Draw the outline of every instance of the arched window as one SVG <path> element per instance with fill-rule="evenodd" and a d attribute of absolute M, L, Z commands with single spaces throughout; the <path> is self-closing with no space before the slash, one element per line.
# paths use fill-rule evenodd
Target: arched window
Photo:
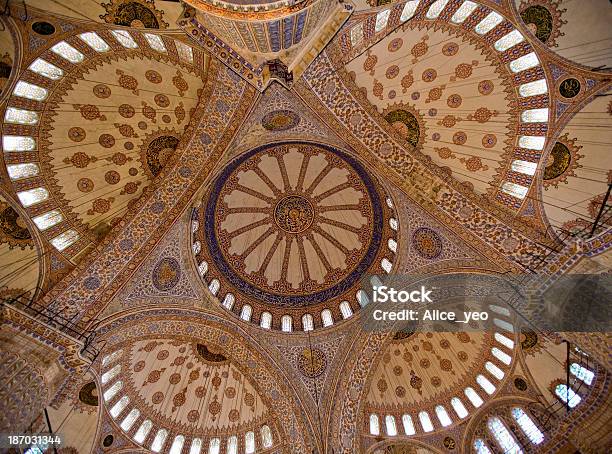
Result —
<path fill-rule="evenodd" d="M 375 414 L 371 414 L 369 418 L 369 424 L 370 434 L 375 435 L 379 435 L 380 433 L 379 419 L 377 415 Z"/>
<path fill-rule="evenodd" d="M 496 347 L 493 347 L 491 351 L 493 355 L 503 363 L 507 365 L 510 365 L 511 361 L 511 357 Z"/>
<path fill-rule="evenodd" d="M 397 434 L 397 428 L 395 418 L 393 415 L 386 415 L 385 418 L 385 422 L 387 435 L 392 436 L 396 436 Z"/>
<path fill-rule="evenodd" d="M 467 410 L 460 399 L 454 396 L 451 400 L 451 404 L 455 412 L 459 418 L 463 418 L 467 416 L 468 415 L 468 411 Z"/>
<path fill-rule="evenodd" d="M 195 241 L 192 246 L 192 250 L 194 254 L 198 254 L 201 250 L 201 244 L 199 241 Z"/>
<path fill-rule="evenodd" d="M 271 313 L 267 312 L 263 312 L 261 315 L 260 322 L 260 327 L 264 328 L 265 329 L 270 329 L 272 322 L 272 317 Z"/>
<path fill-rule="evenodd" d="M 3 135 L 3 152 L 22 151 L 33 151 L 36 147 L 36 143 L 35 139 L 29 136 Z"/>
<path fill-rule="evenodd" d="M 496 332 L 494 336 L 496 341 L 500 343 L 506 347 L 510 349 L 514 349 L 514 341 L 510 339 L 502 334 Z"/>
<path fill-rule="evenodd" d="M 283 315 L 281 318 L 281 327 L 283 332 L 291 332 L 292 330 L 292 317 L 288 315 Z"/>
<path fill-rule="evenodd" d="M 231 293 L 227 293 L 224 298 L 222 305 L 225 307 L 229 310 L 231 310 L 235 302 L 235 298 L 233 294 Z"/>
<path fill-rule="evenodd" d="M 487 427 L 502 449 L 505 454 L 522 454 L 523 452 L 512 435 L 498 417 L 490 417 L 487 423 Z"/>
<path fill-rule="evenodd" d="M 492 454 L 485 442 L 481 439 L 475 439 L 474 444 L 475 454 Z"/>
<path fill-rule="evenodd" d="M 208 454 L 219 454 L 221 442 L 219 438 L 212 438 L 210 441 L 209 445 Z M 181 452 L 177 453 L 178 454 Z"/>
<path fill-rule="evenodd" d="M 443 427 L 446 427 L 452 424 L 452 421 L 449 416 L 446 410 L 442 405 L 439 405 L 435 407 L 435 411 L 438 418 L 440 422 Z"/>
<path fill-rule="evenodd" d="M 208 270 L 208 264 L 205 260 L 198 265 L 198 271 L 201 277 L 205 276 Z"/>
<path fill-rule="evenodd" d="M 588 385 L 592 384 L 594 377 L 594 372 L 591 371 L 580 365 L 576 363 L 572 363 L 570 367 L 570 372 L 574 375 L 579 379 Z"/>
<path fill-rule="evenodd" d="M 121 370 L 121 366 L 122 365 L 118 364 L 111 369 L 103 374 L 102 375 L 101 380 L 102 384 L 105 384 L 111 381 Z"/>
<path fill-rule="evenodd" d="M 6 165 L 7 172 L 11 180 L 17 180 L 25 178 L 29 178 L 35 176 L 39 174 L 39 168 L 37 164 L 33 163 L 20 163 L 22 164 Z"/>
<path fill-rule="evenodd" d="M 226 454 L 237 454 L 238 452 L 238 439 L 236 435 L 229 437 L 227 443 Z"/>
<path fill-rule="evenodd" d="M 485 365 L 486 370 L 492 375 L 499 380 L 502 380 L 504 376 L 504 372 L 498 367 L 494 364 L 492 362 L 488 361 Z"/>
<path fill-rule="evenodd" d="M 516 59 L 510 62 L 509 66 L 512 72 L 517 73 L 536 66 L 540 63 L 535 53 L 531 52 L 532 53 L 527 54 Z"/>
<path fill-rule="evenodd" d="M 386 203 L 389 208 L 393 209 L 394 207 L 393 200 L 389 197 L 386 198 Z"/>
<path fill-rule="evenodd" d="M 544 435 L 538 428 L 532 420 L 525 412 L 522 408 L 518 408 L 511 409 L 511 414 L 518 424 L 523 432 L 529 439 L 533 444 L 540 444 L 544 439 Z"/>
<path fill-rule="evenodd" d="M 397 244 L 396 240 L 391 238 L 391 239 L 388 240 L 388 247 L 392 252 L 396 253 L 397 251 Z"/>
<path fill-rule="evenodd" d="M 142 423 L 136 432 L 134 436 L 134 440 L 138 443 L 142 444 L 146 438 L 152 427 L 153 426 L 152 421 L 147 419 L 148 420 L 143 421 Z"/>
<path fill-rule="evenodd" d="M 177 435 L 174 439 L 170 449 L 169 454 L 181 454 L 183 446 L 185 441 L 185 437 L 182 435 Z M 218 450 L 217 453 L 218 454 Z"/>
<path fill-rule="evenodd" d="M 95 32 L 89 32 L 85 33 L 79 34 L 79 38 L 89 45 L 93 49 L 98 52 L 106 52 L 110 50 L 110 46 Z"/>
<path fill-rule="evenodd" d="M 194 233 L 198 230 L 199 226 L 199 222 L 196 220 L 192 220 L 191 225 L 191 229 L 192 233 Z"/>
<path fill-rule="evenodd" d="M 405 434 L 408 435 L 413 435 L 416 433 L 415 429 L 414 424 L 410 415 L 406 414 L 405 413 L 402 417 L 402 422 L 404 429 Z"/>
<path fill-rule="evenodd" d="M 581 398 L 572 388 L 568 388 L 566 384 L 560 384 L 555 387 L 555 393 L 564 403 L 568 403 L 569 407 L 572 408 L 576 407 L 580 402 Z"/>
<path fill-rule="evenodd" d="M 353 312 L 351 307 L 348 301 L 342 301 L 339 306 L 342 315 L 344 319 L 346 319 L 352 316 Z"/>
<path fill-rule="evenodd" d="M 122 354 L 122 350 L 120 349 L 104 357 L 102 361 L 102 366 L 106 366 L 110 364 L 120 357 Z"/>
<path fill-rule="evenodd" d="M 39 117 L 37 112 L 28 110 L 20 109 L 13 107 L 8 107 L 5 112 L 5 122 L 29 125 L 34 125 L 38 123 Z"/>
<path fill-rule="evenodd" d="M 514 30 L 497 40 L 494 44 L 494 48 L 499 52 L 503 52 L 513 47 L 524 40 L 524 36 L 517 30 Z"/>
<path fill-rule="evenodd" d="M 70 229 L 55 237 L 50 241 L 53 246 L 59 251 L 62 251 L 78 240 L 79 236 L 75 230 Z"/>
<path fill-rule="evenodd" d="M 51 47 L 51 51 L 63 58 L 74 64 L 81 62 L 84 58 L 83 54 L 65 41 L 61 41 Z"/>
<path fill-rule="evenodd" d="M 503 21 L 503 17 L 498 13 L 492 10 L 488 15 L 481 20 L 475 27 L 474 29 L 478 34 L 483 35 L 487 33 L 497 26 L 497 25 Z"/>
<path fill-rule="evenodd" d="M 216 296 L 216 295 L 220 288 L 220 282 L 216 279 L 214 279 L 210 282 L 209 287 L 209 291 L 210 291 L 212 295 Z"/>
<path fill-rule="evenodd" d="M 333 317 L 331 311 L 328 309 L 324 309 L 321 313 L 321 317 L 323 326 L 325 327 L 332 326 L 333 324 Z"/>
<path fill-rule="evenodd" d="M 159 429 L 151 445 L 151 450 L 154 452 L 159 452 L 162 450 L 166 440 L 168 433 L 166 429 Z"/>
<path fill-rule="evenodd" d="M 56 80 L 62 77 L 64 73 L 61 69 L 54 65 L 53 65 L 42 59 L 38 58 L 29 66 L 30 70 L 44 77 L 48 78 L 52 80 Z"/>
<path fill-rule="evenodd" d="M 450 0 L 437 0 L 433 3 L 432 3 L 428 10 L 426 14 L 427 19 L 436 19 L 441 13 L 449 1 Z"/>
<path fill-rule="evenodd" d="M 267 425 L 263 425 L 261 428 L 261 433 L 262 443 L 264 448 L 268 448 L 272 447 L 273 442 L 271 429 Z"/>
<path fill-rule="evenodd" d="M 477 408 L 483 404 L 483 400 L 481 398 L 471 387 L 467 387 L 464 392 L 466 396 L 472 404 L 473 406 Z"/>
<path fill-rule="evenodd" d="M 161 37 L 158 35 L 153 34 L 149 33 L 144 33 L 145 38 L 151 48 L 159 52 L 167 52 L 166 48 Z"/>
<path fill-rule="evenodd" d="M 418 414 L 419 420 L 420 422 L 422 427 L 425 432 L 429 432 L 433 431 L 433 426 L 431 422 L 430 418 L 427 412 L 426 411 L 422 411 Z"/>
<path fill-rule="evenodd" d="M 307 313 L 302 316 L 302 325 L 304 332 L 312 331 L 314 328 L 314 321 L 312 315 Z"/>
<path fill-rule="evenodd" d="M 509 310 L 506 308 L 500 306 L 494 305 L 489 305 L 489 308 L 494 312 L 508 317 L 511 315 Z"/>
<path fill-rule="evenodd" d="M 49 195 L 48 191 L 44 188 L 40 187 L 39 188 L 35 188 L 24 191 L 18 192 L 17 195 L 20 201 L 24 207 L 28 207 L 32 205 L 36 204 L 48 199 Z"/>
<path fill-rule="evenodd" d="M 117 401 L 113 407 L 111 408 L 110 413 L 113 418 L 117 418 L 127 406 L 129 402 L 130 401 L 128 396 L 123 396 L 122 398 Z"/>
<path fill-rule="evenodd" d="M 47 97 L 48 93 L 47 89 L 24 81 L 19 80 L 15 86 L 13 94 L 16 96 L 36 101 L 43 101 Z"/>
<path fill-rule="evenodd" d="M 111 32 L 117 41 L 124 47 L 130 49 L 136 48 L 139 46 L 132 37 L 127 30 L 112 30 Z"/>
<path fill-rule="evenodd" d="M 420 2 L 419 0 L 412 0 L 414 1 L 410 1 L 406 2 L 401 14 L 400 19 L 401 22 L 404 22 L 409 19 L 413 16 Z M 388 197 L 387 202 L 389 205 L 390 197 L 389 199 Z"/>
<path fill-rule="evenodd" d="M 514 330 L 512 324 L 504 320 L 499 320 L 501 319 L 494 318 L 493 320 L 494 324 L 502 329 L 511 332 L 515 331 Z"/>
<path fill-rule="evenodd" d="M 202 440 L 199 438 L 194 438 L 192 441 L 189 452 L 189 454 L 200 454 L 202 446 Z"/>
<path fill-rule="evenodd" d="M 397 231 L 399 226 L 398 221 L 394 218 L 390 218 L 389 220 L 389 224 L 392 230 L 393 230 Z"/>
<path fill-rule="evenodd" d="M 492 395 L 495 391 L 495 387 L 486 377 L 482 375 L 479 375 L 476 377 L 476 381 L 487 394 Z"/>
<path fill-rule="evenodd" d="M 392 269 L 392 264 L 387 258 L 383 258 L 381 261 L 381 266 L 386 273 L 390 273 Z"/>
<path fill-rule="evenodd" d="M 356 296 L 357 300 L 361 307 L 365 307 L 369 302 L 368 296 L 367 295 L 365 291 L 361 289 L 357 291 Z"/>
<path fill-rule="evenodd" d="M 250 305 L 246 304 L 244 305 L 243 305 L 241 309 L 240 318 L 246 321 L 250 321 L 252 313 L 252 308 Z"/>
<path fill-rule="evenodd" d="M 548 89 L 547 88 L 547 84 L 545 79 L 541 79 L 539 80 L 523 84 L 519 86 L 519 93 L 521 97 L 528 97 L 537 95 L 547 93 Z M 520 67 L 516 69 L 522 70 Z"/>
<path fill-rule="evenodd" d="M 117 381 L 108 389 L 103 393 L 104 400 L 108 402 L 110 400 L 121 390 L 123 385 L 122 381 Z"/>
<path fill-rule="evenodd" d="M 463 23 L 472 13 L 479 5 L 469 0 L 465 0 L 453 15 L 451 18 L 451 21 L 456 24 Z"/>
<path fill-rule="evenodd" d="M 127 432 L 132 426 L 136 420 L 140 415 L 140 411 L 138 409 L 134 408 L 128 414 L 121 423 L 120 426 L 123 430 Z"/>
<path fill-rule="evenodd" d="M 255 451 L 255 437 L 254 432 L 250 431 L 245 434 L 245 453 L 248 454 L 253 454 Z"/>

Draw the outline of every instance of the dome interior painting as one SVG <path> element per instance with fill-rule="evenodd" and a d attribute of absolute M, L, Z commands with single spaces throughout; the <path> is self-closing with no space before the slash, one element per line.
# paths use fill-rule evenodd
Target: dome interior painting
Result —
<path fill-rule="evenodd" d="M 108 454 L 504 454 L 604 454 L 612 447 L 611 369 L 612 169 L 608 155 L 612 139 L 611 2 L 603 0 L 29 0 L 3 5 L 0 23 L 0 432 L 25 435 L 0 449 L 9 453 Z"/>

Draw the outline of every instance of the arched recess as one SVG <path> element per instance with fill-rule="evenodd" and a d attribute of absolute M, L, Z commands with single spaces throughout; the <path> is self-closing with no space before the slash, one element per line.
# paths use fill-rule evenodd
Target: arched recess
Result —
<path fill-rule="evenodd" d="M 233 435 L 238 436 L 243 447 L 249 431 L 260 430 L 254 436 L 258 450 L 264 445 L 263 424 L 270 428 L 274 445 L 290 452 L 307 452 L 313 448 L 312 421 L 308 421 L 299 400 L 284 374 L 274 364 L 274 360 L 249 340 L 248 335 L 233 322 L 208 313 L 167 309 L 118 317 L 99 328 L 101 342 L 107 341 L 95 367 L 99 372 L 98 383 L 102 390 L 105 406 L 104 419 L 108 424 L 114 419 L 112 431 L 100 429 L 97 436 L 99 444 L 109 434 L 133 439 L 142 423 L 149 418 L 154 424 L 151 432 L 137 442 L 125 440 L 135 446 L 150 445 L 158 429 L 167 429 L 164 453 L 168 449 L 177 435 L 189 435 L 189 444 L 193 438 L 201 438 L 207 448 L 209 440 L 217 438 L 225 445 Z M 223 428 L 207 430 L 195 426 L 206 417 L 213 422 L 215 417 L 234 418 L 222 404 L 224 398 L 231 402 L 234 391 L 222 387 L 233 380 L 244 380 L 245 394 L 239 397 L 245 400 L 245 407 L 255 405 L 259 395 L 261 415 L 232 432 Z M 200 393 L 212 399 L 196 419 L 195 408 L 183 414 L 184 422 L 177 422 L 173 415 L 181 415 L 180 407 L 194 405 L 187 394 L 196 402 L 200 400 Z M 161 396 L 155 387 L 158 379 L 165 375 L 171 385 L 179 386 L 172 395 Z M 135 408 L 139 410 L 138 416 L 128 428 L 120 428 L 124 417 Z M 149 370 L 144 356 L 128 366 L 125 362 L 149 352 L 156 357 Z M 204 374 L 205 370 L 213 370 L 218 366 L 227 369 L 227 377 Z M 168 410 L 174 406 L 175 410 L 162 415 L 154 407 L 169 401 Z M 119 413 L 112 408 L 126 395 L 129 400 Z M 143 383 L 137 382 L 131 383 L 137 372 L 148 371 Z M 198 389 L 206 383 L 215 388 L 214 392 Z M 117 391 L 109 391 L 118 382 L 124 382 Z M 183 375 L 169 369 L 183 367 Z M 164 363 L 165 367 L 156 368 L 157 363 Z M 193 367 L 189 373 L 187 367 L 191 362 Z M 195 371 L 200 366 L 200 377 Z M 161 421 L 165 426 L 154 426 Z M 173 358 L 170 352 L 178 353 Z"/>

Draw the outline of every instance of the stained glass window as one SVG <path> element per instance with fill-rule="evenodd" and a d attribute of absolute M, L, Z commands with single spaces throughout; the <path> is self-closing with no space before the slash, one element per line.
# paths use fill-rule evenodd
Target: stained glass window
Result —
<path fill-rule="evenodd" d="M 393 253 L 397 252 L 397 244 L 396 240 L 395 240 L 391 238 L 391 239 L 388 240 L 388 247 Z"/>
<path fill-rule="evenodd" d="M 357 300 L 361 307 L 365 307 L 369 303 L 369 299 L 365 291 L 364 291 L 360 289 L 360 290 L 357 291 L 356 296 Z"/>
<path fill-rule="evenodd" d="M 122 389 L 123 385 L 122 381 L 117 381 L 108 389 L 104 392 L 103 396 L 105 401 L 109 401 L 111 399 Z"/>
<path fill-rule="evenodd" d="M 272 317 L 271 313 L 267 312 L 263 312 L 260 319 L 260 326 L 265 329 L 270 329 L 272 321 Z"/>
<path fill-rule="evenodd" d="M 392 269 L 392 264 L 387 258 L 383 258 L 381 261 L 381 266 L 386 273 L 390 273 Z"/>
<path fill-rule="evenodd" d="M 466 396 L 472 404 L 473 406 L 477 408 L 483 404 L 483 400 L 471 387 L 467 387 L 464 392 Z"/>
<path fill-rule="evenodd" d="M 527 97 L 534 96 L 542 94 L 547 93 L 547 84 L 545 79 L 539 80 L 523 84 L 519 87 L 519 94 L 523 97 Z"/>
<path fill-rule="evenodd" d="M 476 381 L 487 394 L 492 395 L 495 391 L 495 387 L 486 377 L 482 375 L 478 375 L 476 378 Z"/>
<path fill-rule="evenodd" d="M 513 408 L 511 411 L 513 417 L 516 421 L 525 435 L 526 435 L 533 444 L 539 444 L 543 442 L 544 438 L 543 434 L 528 415 L 525 412 L 522 408 Z"/>
<path fill-rule="evenodd" d="M 345 320 L 354 314 L 350 305 L 347 301 L 342 301 L 339 307 L 342 315 Z"/>
<path fill-rule="evenodd" d="M 122 365 L 118 364 L 111 369 L 103 374 L 102 375 L 101 380 L 102 384 L 105 384 L 111 381 L 121 370 L 121 366 Z"/>
<path fill-rule="evenodd" d="M 146 438 L 151 429 L 153 425 L 151 421 L 147 419 L 147 420 L 143 421 L 142 423 L 136 432 L 134 436 L 134 440 L 138 443 L 142 444 Z"/>
<path fill-rule="evenodd" d="M 186 61 L 190 63 L 193 63 L 193 51 L 191 47 L 181 41 L 175 40 L 175 43 L 179 57 L 181 60 Z"/>
<path fill-rule="evenodd" d="M 94 32 L 86 32 L 88 33 L 83 33 L 79 35 L 81 39 L 97 52 L 106 52 L 110 50 L 110 46 L 97 34 Z"/>
<path fill-rule="evenodd" d="M 130 49 L 134 49 L 138 47 L 137 43 L 135 41 L 129 33 L 128 31 L 124 30 L 113 30 L 111 32 L 117 41 L 124 47 Z"/>
<path fill-rule="evenodd" d="M 31 137 L 25 136 L 3 135 L 3 149 L 5 152 L 20 151 L 31 151 L 36 148 L 36 144 L 35 139 Z"/>
<path fill-rule="evenodd" d="M 261 428 L 261 435 L 262 443 L 264 448 L 268 448 L 272 447 L 273 441 L 271 429 L 267 425 L 263 425 Z"/>
<path fill-rule="evenodd" d="M 151 48 L 159 52 L 166 52 L 166 48 L 161 37 L 158 35 L 153 34 L 149 33 L 144 33 L 145 38 L 149 44 Z"/>
<path fill-rule="evenodd" d="M 82 62 L 84 59 L 84 55 L 79 51 L 65 41 L 61 41 L 50 48 L 54 53 L 74 64 Z"/>
<path fill-rule="evenodd" d="M 60 252 L 64 250 L 75 242 L 79 237 L 78 233 L 74 230 L 68 230 L 57 236 L 50 241 L 53 246 Z"/>
<path fill-rule="evenodd" d="M 369 424 L 370 434 L 375 435 L 379 435 L 380 433 L 379 419 L 377 415 L 375 414 L 371 414 L 369 420 Z"/>
<path fill-rule="evenodd" d="M 202 446 L 202 440 L 199 438 L 194 438 L 192 441 L 189 452 L 189 454 L 200 454 Z"/>
<path fill-rule="evenodd" d="M 363 23 L 359 23 L 351 29 L 350 38 L 351 36 L 351 43 L 353 46 L 359 43 L 363 38 Z"/>
<path fill-rule="evenodd" d="M 106 366 L 114 361 L 119 358 L 122 354 L 122 350 L 120 349 L 104 357 L 102 361 L 102 366 Z M 40 226 L 38 227 L 42 230 Z"/>
<path fill-rule="evenodd" d="M 121 423 L 120 427 L 125 431 L 127 432 L 132 426 L 136 420 L 140 415 L 140 411 L 138 409 L 134 408 L 128 414 Z"/>
<path fill-rule="evenodd" d="M 510 311 L 507 308 L 491 304 L 490 306 L 489 304 L 489 308 L 494 312 L 502 315 L 509 316 L 511 315 Z"/>
<path fill-rule="evenodd" d="M 210 441 L 209 445 L 208 454 L 219 454 L 221 442 L 219 438 L 212 438 Z M 176 454 L 180 454 L 179 450 Z M 169 453 L 172 454 L 172 453 L 173 452 Z"/>
<path fill-rule="evenodd" d="M 252 313 L 252 308 L 250 305 L 246 304 L 241 308 L 240 318 L 246 321 L 250 321 Z"/>
<path fill-rule="evenodd" d="M 397 434 L 397 428 L 395 418 L 393 415 L 386 415 L 385 418 L 385 423 L 387 435 L 392 436 L 396 436 Z"/>
<path fill-rule="evenodd" d="M 49 195 L 48 191 L 44 188 L 40 187 L 16 193 L 18 197 L 24 207 L 28 207 L 41 202 L 47 199 Z"/>
<path fill-rule="evenodd" d="M 205 260 L 198 265 L 198 271 L 200 275 L 200 276 L 204 277 L 208 270 L 208 264 Z"/>
<path fill-rule="evenodd" d="M 498 417 L 493 417 L 488 419 L 487 425 L 490 431 L 502 449 L 505 454 L 522 454 L 523 452 L 512 435 Z"/>
<path fill-rule="evenodd" d="M 281 328 L 283 332 L 291 332 L 292 330 L 292 317 L 288 315 L 283 315 L 281 318 Z"/>
<path fill-rule="evenodd" d="M 588 385 L 592 384 L 594 377 L 594 372 L 591 371 L 580 365 L 576 363 L 572 363 L 570 367 L 571 373 Z"/>
<path fill-rule="evenodd" d="M 441 13 L 447 4 L 449 0 L 436 0 L 429 8 L 426 14 L 427 19 L 436 19 Z"/>
<path fill-rule="evenodd" d="M 478 5 L 473 2 L 468 0 L 463 3 L 452 16 L 451 19 L 452 22 L 458 24 L 463 23 L 472 13 Z"/>
<path fill-rule="evenodd" d="M 433 426 L 431 422 L 430 418 L 427 412 L 423 411 L 422 411 L 418 414 L 419 420 L 420 422 L 422 427 L 425 432 L 429 432 L 433 431 Z"/>
<path fill-rule="evenodd" d="M 20 97 L 37 101 L 42 101 L 48 96 L 48 92 L 45 88 L 20 80 L 16 85 L 13 94 Z"/>
<path fill-rule="evenodd" d="M 409 435 L 413 435 L 416 433 L 415 429 L 414 424 L 410 415 L 406 414 L 405 413 L 402 417 L 402 422 L 404 429 L 405 434 L 411 436 Z"/>
<path fill-rule="evenodd" d="M 474 441 L 474 445 L 475 453 L 478 454 L 492 454 L 485 442 L 481 439 L 477 439 Z"/>
<path fill-rule="evenodd" d="M 452 424 L 452 421 L 449 416 L 446 410 L 442 405 L 439 405 L 435 407 L 435 411 L 438 418 L 440 422 L 443 427 L 446 427 Z"/>
<path fill-rule="evenodd" d="M 227 445 L 226 454 L 237 454 L 238 452 L 238 440 L 236 436 L 232 436 L 228 438 Z"/>
<path fill-rule="evenodd" d="M 510 365 L 511 361 L 511 357 L 507 354 L 496 347 L 493 347 L 491 350 L 492 354 L 503 363 L 507 365 Z"/>
<path fill-rule="evenodd" d="M 497 341 L 506 347 L 510 349 L 514 349 L 514 341 L 513 341 L 507 337 L 502 334 L 498 333 L 495 333 L 494 337 L 496 341 Z"/>
<path fill-rule="evenodd" d="M 398 222 L 395 218 L 390 218 L 389 220 L 389 224 L 391 228 L 392 229 L 396 231 L 397 231 L 399 227 Z"/>
<path fill-rule="evenodd" d="M 155 436 L 155 437 L 151 445 L 151 450 L 154 452 L 159 452 L 162 450 L 166 440 L 168 433 L 166 429 L 159 429 Z"/>
<path fill-rule="evenodd" d="M 128 405 L 130 400 L 128 396 L 123 396 L 118 400 L 110 410 L 110 415 L 114 418 L 118 417 L 127 406 Z"/>
<path fill-rule="evenodd" d="M 523 111 L 521 114 L 521 118 L 523 122 L 531 123 L 542 122 L 547 122 L 548 118 L 549 108 L 542 108 L 540 109 L 534 109 Z"/>
<path fill-rule="evenodd" d="M 314 330 L 314 320 L 311 314 L 304 314 L 302 317 L 302 323 L 303 329 L 305 332 Z"/>
<path fill-rule="evenodd" d="M 497 51 L 502 52 L 516 45 L 524 40 L 524 36 L 517 30 L 513 30 L 513 31 L 504 36 L 495 42 L 494 47 Z"/>
<path fill-rule="evenodd" d="M 52 64 L 38 57 L 29 67 L 30 70 L 44 77 L 46 77 L 52 80 L 57 80 L 63 76 L 63 70 Z"/>
<path fill-rule="evenodd" d="M 504 372 L 498 367 L 494 364 L 492 362 L 488 361 L 485 365 L 486 370 L 492 375 L 499 380 L 502 380 L 504 376 Z"/>
<path fill-rule="evenodd" d="M 503 21 L 503 17 L 495 11 L 491 11 L 484 19 L 475 26 L 475 30 L 477 34 L 483 35 L 489 32 Z"/>
<path fill-rule="evenodd" d="M 516 172 L 522 173 L 528 175 L 534 175 L 537 168 L 537 163 L 521 160 L 514 160 L 511 165 L 511 169 Z"/>
<path fill-rule="evenodd" d="M 250 431 L 245 434 L 245 453 L 248 454 L 253 454 L 255 451 L 255 439 L 254 432 Z"/>
<path fill-rule="evenodd" d="M 194 233 L 198 230 L 199 226 L 199 222 L 196 220 L 192 220 L 191 225 L 191 229 L 192 233 Z"/>
<path fill-rule="evenodd" d="M 512 324 L 504 320 L 494 318 L 493 321 L 495 325 L 502 329 L 510 332 L 514 332 L 514 329 Z M 517 193 L 516 197 L 523 198 L 525 195 L 527 191 L 525 190 L 523 195 L 522 191 L 524 190 L 512 187 L 516 192 Z M 519 186 L 519 188 L 523 188 L 523 186 L 516 185 L 514 186 Z M 509 183 L 512 184 L 514 183 Z"/>
<path fill-rule="evenodd" d="M 400 21 L 402 22 L 406 21 L 411 18 L 414 14 L 419 4 L 419 0 L 415 0 L 411 1 L 407 1 L 403 9 L 400 17 Z"/>
<path fill-rule="evenodd" d="M 333 322 L 333 317 L 331 311 L 328 309 L 324 309 L 321 313 L 322 325 L 325 327 L 332 326 L 334 321 Z"/>
<path fill-rule="evenodd" d="M 15 180 L 32 177 L 38 175 L 39 171 L 38 165 L 34 163 L 23 163 L 19 164 L 7 165 L 7 172 L 11 180 Z"/>
<path fill-rule="evenodd" d="M 502 191 L 506 193 L 519 199 L 523 199 L 526 195 L 528 191 L 527 187 L 510 182 L 505 182 L 502 186 Z"/>
<path fill-rule="evenodd" d="M 467 416 L 468 415 L 468 411 L 467 410 L 460 399 L 454 396 L 451 400 L 451 405 L 458 416 L 458 417 L 463 418 Z"/>
<path fill-rule="evenodd" d="M 376 17 L 375 28 L 375 32 L 378 32 L 382 30 L 387 24 L 391 10 L 389 9 L 388 9 L 383 11 L 379 11 Z"/>
<path fill-rule="evenodd" d="M 220 283 L 217 279 L 213 279 L 210 283 L 209 286 L 209 290 L 211 293 L 211 294 L 216 296 L 216 295 L 220 288 Z"/>
<path fill-rule="evenodd" d="M 13 107 L 8 107 L 5 112 L 5 122 L 29 125 L 34 125 L 38 123 L 38 115 L 36 112 L 28 110 L 20 109 Z"/>
<path fill-rule="evenodd" d="M 527 54 L 516 59 L 510 62 L 509 66 L 512 72 L 517 73 L 536 66 L 540 63 L 535 53 L 531 52 L 532 53 Z"/>
<path fill-rule="evenodd" d="M 572 388 L 568 388 L 566 384 L 560 384 L 555 387 L 555 394 L 565 403 L 569 403 L 569 407 L 573 408 L 581 402 L 581 398 Z"/>
<path fill-rule="evenodd" d="M 192 246 L 192 250 L 194 254 L 198 254 L 201 250 L 201 244 L 199 241 L 195 241 Z"/>
<path fill-rule="evenodd" d="M 231 293 L 227 293 L 224 298 L 222 305 L 225 307 L 229 310 L 231 310 L 234 304 L 235 300 L 235 298 L 233 294 Z"/>
<path fill-rule="evenodd" d="M 394 207 L 393 200 L 389 197 L 386 198 L 386 203 L 389 208 L 393 209 Z"/>

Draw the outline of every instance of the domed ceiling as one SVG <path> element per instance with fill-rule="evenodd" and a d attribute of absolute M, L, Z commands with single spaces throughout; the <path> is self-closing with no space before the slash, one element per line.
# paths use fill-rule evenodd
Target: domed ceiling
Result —
<path fill-rule="evenodd" d="M 260 324 L 263 310 L 272 315 L 272 325 L 279 328 L 281 315 L 291 315 L 297 328 L 302 317 L 308 310 L 320 325 L 318 314 L 323 309 L 331 310 L 334 319 L 342 319 L 339 304 L 346 300 L 352 314 L 359 306 L 355 297 L 361 276 L 382 272 L 381 261 L 393 262 L 393 254 L 387 247 L 388 239 L 395 233 L 388 224 L 393 210 L 387 205 L 382 188 L 357 160 L 344 152 L 327 146 L 301 143 L 288 143 L 262 147 L 243 154 L 227 166 L 212 185 L 198 213 L 198 229 L 194 236 L 194 250 L 201 273 L 206 272 L 206 280 L 224 301 L 224 305 L 245 317 L 242 307 L 247 304 L 255 311 L 247 317 Z"/>

